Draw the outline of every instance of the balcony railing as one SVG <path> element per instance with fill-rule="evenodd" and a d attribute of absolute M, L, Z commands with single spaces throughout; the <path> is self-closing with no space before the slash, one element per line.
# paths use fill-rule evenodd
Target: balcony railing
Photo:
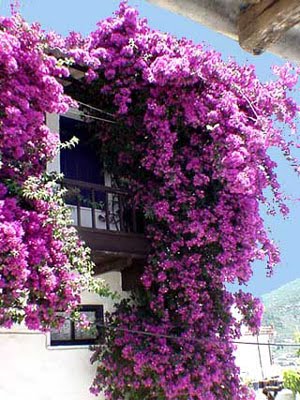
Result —
<path fill-rule="evenodd" d="M 102 185 L 75 180 L 63 179 L 63 186 L 67 189 L 66 202 L 70 207 L 74 224 L 79 227 L 86 228 L 91 228 L 95 230 L 103 230 L 115 232 L 132 233 L 143 233 L 144 228 L 143 219 L 141 213 L 132 205 L 130 195 L 127 191 Z"/>
<path fill-rule="evenodd" d="M 74 224 L 77 228 L 80 238 L 92 249 L 92 256 L 95 263 L 95 275 L 99 274 L 112 270 L 123 270 L 144 260 L 148 252 L 149 244 L 144 234 L 144 221 L 141 213 L 132 204 L 131 197 L 129 193 L 123 190 L 106 186 L 69 179 L 64 179 L 62 184 L 67 190 L 65 199 L 71 211 Z M 132 284 L 131 272 L 126 279 Z"/>

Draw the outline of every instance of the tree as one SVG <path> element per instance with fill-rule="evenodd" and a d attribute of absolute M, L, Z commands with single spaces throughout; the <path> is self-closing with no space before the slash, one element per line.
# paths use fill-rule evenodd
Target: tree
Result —
<path fill-rule="evenodd" d="M 298 392 L 300 395 L 300 372 L 298 371 L 292 370 L 291 370 L 284 371 L 283 377 L 284 379 L 284 387 L 291 390 L 293 392 L 295 399 Z M 294 335 L 295 341 L 296 343 L 300 343 L 300 332 L 296 332 Z M 299 358 L 300 356 L 300 349 L 298 349 L 296 353 Z"/>

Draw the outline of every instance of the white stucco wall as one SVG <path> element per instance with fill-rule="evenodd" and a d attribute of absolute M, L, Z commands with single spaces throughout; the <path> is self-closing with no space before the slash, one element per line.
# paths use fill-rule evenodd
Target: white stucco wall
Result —
<path fill-rule="evenodd" d="M 46 123 L 49 128 L 52 132 L 59 133 L 59 115 L 57 114 L 51 114 L 47 113 L 46 116 Z M 50 172 L 60 172 L 60 157 L 59 153 L 58 153 L 52 162 L 47 164 L 47 171 Z"/>
<path fill-rule="evenodd" d="M 92 354 L 87 346 L 74 346 L 50 347 L 49 334 L 43 334 L 29 331 L 22 327 L 14 327 L 11 331 L 0 329 L 0 400 L 91 400 L 96 398 L 89 393 L 89 387 L 95 375 L 96 365 L 91 365 L 89 360 Z M 104 312 L 113 310 L 113 303 L 112 299 L 101 298 L 97 295 L 84 292 L 82 304 L 103 304 Z M 126 297 L 127 293 L 121 291 L 121 274 L 117 272 L 109 272 L 100 276 L 111 286 L 112 290 L 118 291 L 122 295 Z M 98 399 L 102 399 L 101 395 Z"/>
<path fill-rule="evenodd" d="M 237 349 L 235 353 L 236 361 L 237 365 L 240 367 L 241 375 L 242 377 L 247 378 L 254 380 L 261 380 L 274 375 L 272 372 L 272 364 L 270 354 L 269 346 L 265 345 L 258 345 L 257 342 L 262 343 L 268 343 L 269 339 L 270 339 L 268 335 L 251 336 L 252 335 L 245 335 L 241 337 L 240 341 L 250 343 L 252 344 L 246 344 L 242 343 L 237 345 Z"/>

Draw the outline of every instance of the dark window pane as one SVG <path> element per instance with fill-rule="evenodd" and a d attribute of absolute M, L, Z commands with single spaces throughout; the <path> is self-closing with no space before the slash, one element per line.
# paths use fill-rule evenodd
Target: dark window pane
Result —
<path fill-rule="evenodd" d="M 84 329 L 79 326 L 75 326 L 75 340 L 80 340 L 97 339 L 98 335 L 98 331 L 96 327 L 96 311 L 87 311 L 83 312 L 87 318 L 91 323 L 91 328 L 88 330 Z"/>
<path fill-rule="evenodd" d="M 91 329 L 87 330 L 79 327 L 72 321 L 66 320 L 63 326 L 59 329 L 51 329 L 51 346 L 57 346 L 84 345 L 91 345 L 99 342 L 103 331 L 100 327 L 97 327 L 97 323 L 101 325 L 105 324 L 104 323 L 103 310 L 103 305 L 82 305 L 80 311 L 80 312 L 84 313 L 91 322 Z M 64 315 L 64 313 L 58 313 L 58 315 Z"/>
<path fill-rule="evenodd" d="M 61 171 L 65 176 L 67 178 L 91 183 L 104 184 L 104 179 L 103 166 L 99 156 L 93 133 L 90 130 L 88 123 L 70 118 L 60 116 L 60 138 L 62 142 L 69 141 L 74 135 L 79 139 L 79 143 L 74 148 L 68 149 L 62 149 L 60 155 L 60 161 Z"/>
<path fill-rule="evenodd" d="M 67 341 L 72 340 L 72 332 L 71 321 L 69 320 L 65 320 L 63 325 L 59 328 L 52 328 L 51 331 L 51 342 L 54 341 Z M 65 314 L 61 312 L 57 314 L 62 316 Z"/>

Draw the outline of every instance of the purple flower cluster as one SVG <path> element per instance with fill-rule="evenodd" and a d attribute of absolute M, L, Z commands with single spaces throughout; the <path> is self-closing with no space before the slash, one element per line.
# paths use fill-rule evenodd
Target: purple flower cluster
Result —
<path fill-rule="evenodd" d="M 82 247 L 74 231 L 58 218 L 66 219 L 66 212 L 57 196 L 55 186 L 45 182 L 42 176 L 46 169 L 47 162 L 51 160 L 58 149 L 59 137 L 57 132 L 51 132 L 45 123 L 45 113 L 65 113 L 74 100 L 64 95 L 62 85 L 58 83 L 57 78 L 68 75 L 68 70 L 58 64 L 56 58 L 47 54 L 48 47 L 44 34 L 36 24 L 29 26 L 16 14 L 9 18 L 0 18 L 0 192 L 0 326 L 9 327 L 14 323 L 25 321 L 26 326 L 31 329 L 47 329 L 62 322 L 61 317 L 57 317 L 57 311 L 65 311 L 71 314 L 80 302 L 80 292 L 83 286 L 83 276 L 78 267 L 82 259 L 89 265 L 88 254 Z"/>
<path fill-rule="evenodd" d="M 184 400 L 192 399 L 207 400 L 249 400 L 253 396 L 240 383 L 238 369 L 235 365 L 233 340 L 240 336 L 240 322 L 232 314 L 232 307 L 238 307 L 245 323 L 255 332 L 259 327 L 262 311 L 259 301 L 246 292 L 229 293 L 226 283 L 246 283 L 252 275 L 251 263 L 257 259 L 266 259 L 269 273 L 279 261 L 279 251 L 268 236 L 260 212 L 260 203 L 269 204 L 265 194 L 269 192 L 282 215 L 288 213 L 276 174 L 276 164 L 268 154 L 269 148 L 279 148 L 296 170 L 298 165 L 291 153 L 294 140 L 286 140 L 282 131 L 287 127 L 295 131 L 295 117 L 299 108 L 287 93 L 296 85 L 298 73 L 289 65 L 274 71 L 278 79 L 266 84 L 259 83 L 252 66 L 240 66 L 233 61 L 225 63 L 219 54 L 184 39 L 179 39 L 150 29 L 145 20 L 139 19 L 137 11 L 122 2 L 116 15 L 99 23 L 97 29 L 86 38 L 74 32 L 65 40 L 53 34 L 43 35 L 37 25 L 27 26 L 16 17 L 2 20 L 0 34 L 0 67 L 1 93 L 0 100 L 1 208 L 0 232 L 1 244 L 1 321 L 7 325 L 26 314 L 27 326 L 37 328 L 49 324 L 54 310 L 77 301 L 77 286 L 71 275 L 69 249 L 64 240 L 68 235 L 56 235 L 60 224 L 49 224 L 49 214 L 55 222 L 55 204 L 38 198 L 25 202 L 18 190 L 30 175 L 38 177 L 53 154 L 57 139 L 44 125 L 44 112 L 64 112 L 70 102 L 55 78 L 68 74 L 45 50 L 46 46 L 58 47 L 77 63 L 87 67 L 87 94 L 90 87 L 90 102 L 115 114 L 119 123 L 106 128 L 101 136 L 103 153 L 109 155 L 106 165 L 119 173 L 125 182 L 129 182 L 137 205 L 141 207 L 146 217 L 150 252 L 141 280 L 141 286 L 132 301 L 121 302 L 109 322 L 120 330 L 108 330 L 105 345 L 99 353 L 100 364 L 91 391 L 96 394 L 104 389 L 107 399 Z M 150 332 L 153 336 L 139 335 L 131 330 Z"/>
<path fill-rule="evenodd" d="M 226 399 L 231 400 L 250 399 L 252 395 L 240 386 L 238 371 L 234 362 L 232 341 L 240 336 L 240 323 L 232 314 L 232 306 L 239 309 L 245 323 L 255 332 L 259 328 L 262 312 L 261 304 L 252 295 L 241 291 L 233 295 L 226 288 L 226 283 L 246 283 L 252 275 L 251 263 L 257 259 L 267 259 L 268 272 L 279 262 L 279 251 L 267 235 L 259 209 L 261 203 L 267 203 L 264 193 L 269 187 L 281 213 L 286 214 L 275 170 L 276 164 L 267 153 L 270 148 L 277 147 L 295 164 L 290 152 L 294 142 L 285 140 L 283 134 L 284 124 L 294 130 L 294 119 L 299 109 L 285 90 L 294 88 L 297 77 L 290 65 L 274 72 L 279 76 L 276 81 L 265 84 L 259 83 L 252 66 L 240 66 L 232 60 L 226 64 L 216 52 L 150 29 L 145 20 L 138 19 L 138 12 L 122 3 L 115 17 L 101 21 L 78 51 L 72 48 L 72 56 L 79 62 L 87 61 L 93 72 L 88 74 L 88 78 L 97 75 L 97 79 L 91 82 L 94 94 L 97 87 L 103 98 L 103 104 L 113 103 L 116 116 L 126 128 L 111 129 L 102 139 L 109 155 L 120 149 L 116 164 L 126 180 L 130 180 L 136 203 L 142 206 L 147 217 L 147 234 L 152 247 L 143 273 L 141 293 L 130 303 L 122 304 L 111 318 L 111 323 L 124 330 L 109 333 L 101 355 L 97 376 L 92 387 L 94 394 L 104 389 L 108 399 L 199 399 L 204 400 Z M 162 337 L 145 337 L 128 331 L 139 330 L 153 333 Z M 179 337 L 172 340 L 163 335 Z"/>

